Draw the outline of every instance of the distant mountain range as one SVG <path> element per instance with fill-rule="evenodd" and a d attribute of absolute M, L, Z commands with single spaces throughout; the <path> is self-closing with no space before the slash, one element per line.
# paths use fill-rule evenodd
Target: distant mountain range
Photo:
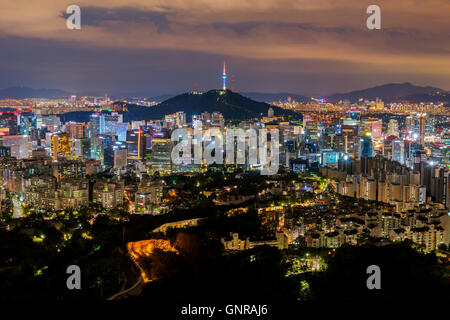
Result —
<path fill-rule="evenodd" d="M 405 83 L 392 83 L 365 89 L 343 93 L 337 93 L 322 97 L 331 102 L 337 102 L 341 100 L 348 100 L 352 102 L 356 102 L 360 99 L 367 99 L 372 100 L 379 98 L 386 102 L 392 102 L 407 101 L 415 103 L 420 102 L 445 102 L 450 103 L 450 92 L 442 89 L 428 86 L 417 86 L 407 82 Z M 20 99 L 27 98 L 66 98 L 73 94 L 80 96 L 91 95 L 101 96 L 104 94 L 95 92 L 85 93 L 75 93 L 62 90 L 52 89 L 35 89 L 27 87 L 12 87 L 0 90 L 0 99 L 9 98 L 16 98 Z M 271 93 L 249 92 L 244 92 L 239 94 L 252 100 L 269 103 L 276 101 L 286 101 L 290 96 L 294 101 L 305 102 L 310 102 L 311 98 L 300 94 L 290 93 Z M 165 94 L 157 96 L 147 96 L 141 93 L 137 92 L 136 93 L 112 95 L 118 97 L 145 97 L 153 101 L 162 102 L 167 102 L 165 106 L 171 106 L 174 101 L 170 100 L 184 95 L 177 95 Z M 209 92 L 203 94 L 207 98 Z"/>
<path fill-rule="evenodd" d="M 450 101 L 449 93 L 442 89 L 426 86 L 427 87 L 417 86 L 408 82 L 406 83 L 393 83 L 356 91 L 345 93 L 334 94 L 327 97 L 327 100 L 331 102 L 337 102 L 341 100 L 348 100 L 352 102 L 356 102 L 360 99 L 376 100 L 374 99 L 379 98 L 386 102 L 404 101 L 417 102 L 425 102 Z"/>
<path fill-rule="evenodd" d="M 336 103 L 342 100 L 348 100 L 352 102 L 358 102 L 359 99 L 375 100 L 376 98 L 380 98 L 385 102 L 395 102 L 406 101 L 414 103 L 423 102 L 446 102 L 450 103 L 450 93 L 445 90 L 428 86 L 424 87 L 418 86 L 408 83 L 392 83 L 365 89 L 343 93 L 332 94 L 324 97 L 327 101 Z M 270 103 L 276 101 L 286 101 L 290 97 L 294 100 L 300 102 L 310 102 L 312 99 L 303 95 L 301 95 L 290 93 L 261 93 L 251 92 L 249 93 L 242 93 L 243 95 L 258 101 L 264 101 Z"/>

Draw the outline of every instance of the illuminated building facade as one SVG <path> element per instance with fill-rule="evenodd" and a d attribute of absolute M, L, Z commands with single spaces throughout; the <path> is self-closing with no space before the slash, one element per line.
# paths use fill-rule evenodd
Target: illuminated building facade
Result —
<path fill-rule="evenodd" d="M 130 130 L 132 131 L 127 131 L 127 137 L 126 141 L 128 152 L 128 157 L 129 159 L 138 160 L 143 160 L 146 154 L 146 137 L 145 139 L 144 131 L 140 130 Z"/>
<path fill-rule="evenodd" d="M 29 148 L 29 136 L 27 135 L 11 135 L 7 136 L 1 136 L 0 139 L 3 147 L 9 147 L 11 156 L 20 159 L 28 158 L 30 149 Z"/>

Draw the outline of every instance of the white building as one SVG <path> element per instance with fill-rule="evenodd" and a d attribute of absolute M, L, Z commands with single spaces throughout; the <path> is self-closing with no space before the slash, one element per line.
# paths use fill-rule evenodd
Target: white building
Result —
<path fill-rule="evenodd" d="M 29 156 L 29 152 L 30 148 L 29 144 L 30 140 L 28 135 L 12 135 L 8 136 L 3 136 L 2 139 L 2 145 L 6 147 L 10 147 L 11 149 L 11 156 L 20 159 L 28 158 Z"/>

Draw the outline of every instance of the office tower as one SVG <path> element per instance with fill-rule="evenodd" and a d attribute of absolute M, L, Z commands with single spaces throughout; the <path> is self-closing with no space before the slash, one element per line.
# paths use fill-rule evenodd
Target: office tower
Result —
<path fill-rule="evenodd" d="M 81 139 L 73 139 L 73 147 L 74 155 L 75 159 L 82 159 L 82 152 Z"/>
<path fill-rule="evenodd" d="M 73 157 L 74 153 L 72 149 L 72 140 L 70 136 L 66 133 L 56 133 L 58 134 L 53 134 L 51 138 L 51 151 L 52 157 L 55 161 L 56 160 L 60 157 L 68 158 Z"/>
<path fill-rule="evenodd" d="M 307 122 L 305 128 L 305 133 L 306 141 L 307 143 L 312 142 L 317 142 L 319 139 L 320 135 L 320 131 L 319 126 L 317 121 L 313 121 L 313 120 Z"/>
<path fill-rule="evenodd" d="M 337 134 L 332 134 L 325 132 L 323 136 L 323 148 L 326 149 L 333 149 L 333 146 L 334 138 L 336 135 Z"/>
<path fill-rule="evenodd" d="M 103 137 L 99 134 L 92 137 L 91 138 L 91 158 L 93 159 L 98 160 L 102 159 L 103 151 Z"/>
<path fill-rule="evenodd" d="M 346 148 L 347 152 L 353 152 L 353 154 L 355 149 L 354 146 L 355 142 L 356 142 L 358 146 L 359 142 L 359 133 L 358 135 L 359 130 L 358 126 L 350 125 L 342 125 L 341 128 L 341 134 L 346 137 Z M 356 150 L 358 149 L 357 147 Z"/>
<path fill-rule="evenodd" d="M 404 140 L 405 159 L 405 161 L 410 160 L 414 157 L 412 157 L 411 148 L 412 142 L 409 140 Z"/>
<path fill-rule="evenodd" d="M 386 135 L 387 137 L 392 136 L 400 137 L 399 136 L 399 131 L 398 124 L 397 120 L 393 119 L 390 119 L 388 123 L 388 126 Z"/>
<path fill-rule="evenodd" d="M 348 153 L 347 136 L 340 134 L 341 135 L 336 135 L 333 137 L 332 148 L 334 150 L 344 154 Z"/>
<path fill-rule="evenodd" d="M 150 153 L 152 144 L 152 139 L 155 134 L 155 130 L 153 126 L 149 125 L 143 125 L 145 126 L 140 126 L 139 130 L 143 131 L 143 135 L 145 140 L 145 145 L 146 155 Z"/>
<path fill-rule="evenodd" d="M 128 151 L 125 143 L 121 142 L 117 142 L 114 146 L 113 148 L 114 152 L 114 163 L 113 167 L 116 168 L 122 168 L 128 165 L 127 164 Z"/>
<path fill-rule="evenodd" d="M 17 135 L 19 131 L 18 128 L 17 115 L 13 112 L 4 112 L 0 113 L 0 128 L 8 128 L 9 130 L 9 134 L 12 135 Z"/>
<path fill-rule="evenodd" d="M 32 113 L 22 113 L 17 116 L 17 122 L 19 134 L 30 135 L 31 131 L 35 128 L 36 128 L 37 123 L 36 122 L 36 116 Z"/>
<path fill-rule="evenodd" d="M 341 119 L 340 133 L 346 136 L 348 136 L 349 140 L 353 140 L 354 137 L 359 135 L 359 120 L 357 120 L 350 118 L 344 118 L 346 119 Z"/>
<path fill-rule="evenodd" d="M 425 163 L 427 159 L 427 156 L 426 151 L 422 150 L 416 150 L 413 146 L 412 151 L 413 149 L 413 160 L 414 170 L 417 171 L 421 171 L 423 166 Z"/>
<path fill-rule="evenodd" d="M 27 135 L 11 135 L 7 136 L 2 136 L 1 138 L 1 142 L 3 147 L 9 147 L 10 149 L 10 155 L 15 158 L 20 159 L 28 158 L 29 154 L 29 136 Z"/>
<path fill-rule="evenodd" d="M 392 160 L 395 161 L 399 162 L 401 164 L 405 164 L 405 148 L 404 143 L 402 140 L 398 139 L 392 141 Z"/>
<path fill-rule="evenodd" d="M 69 122 L 65 124 L 65 132 L 73 139 L 81 139 L 86 137 L 87 135 L 87 126 L 85 123 L 81 122 Z"/>
<path fill-rule="evenodd" d="M 43 131 L 53 133 L 59 131 L 61 127 L 61 122 L 59 116 L 55 115 L 49 115 L 47 116 L 38 116 L 36 120 L 36 125 L 37 129 L 42 129 Z"/>
<path fill-rule="evenodd" d="M 365 120 L 364 120 L 362 125 L 361 132 L 363 134 L 369 132 L 371 133 L 371 137 L 373 140 L 377 140 L 381 139 L 382 135 L 382 122 L 380 119 L 374 118 L 369 118 Z"/>
<path fill-rule="evenodd" d="M 420 114 L 418 117 L 418 135 L 420 143 L 420 145 L 424 146 L 425 144 L 425 136 L 426 118 L 427 120 L 426 114 Z"/>
<path fill-rule="evenodd" d="M 110 145 L 105 147 L 103 153 L 103 164 L 106 170 L 108 170 L 114 167 L 114 155 L 115 155 L 114 151 L 113 146 Z"/>
<path fill-rule="evenodd" d="M 101 114 L 99 119 L 100 133 L 113 132 L 115 128 L 117 123 L 123 123 L 123 115 L 115 112 L 110 113 L 112 114 Z"/>
<path fill-rule="evenodd" d="M 91 139 L 87 138 L 81 138 L 83 139 L 79 139 L 75 140 L 76 150 L 76 156 L 77 158 L 80 157 L 84 160 L 87 160 L 91 158 Z"/>
<path fill-rule="evenodd" d="M 95 136 L 91 138 L 92 143 L 91 144 L 91 156 L 93 159 L 102 161 L 102 165 L 104 162 L 105 151 L 108 147 L 112 147 L 117 140 L 116 138 L 116 134 L 114 133 L 103 133 L 105 134 L 100 134 Z M 110 155 L 112 151 L 110 150 L 106 152 L 110 152 L 109 156 L 111 157 Z M 113 161 L 109 159 L 110 163 Z"/>
<path fill-rule="evenodd" d="M 428 115 L 426 118 L 425 127 L 425 137 L 434 137 L 435 133 L 435 130 L 436 118 L 433 116 Z"/>
<path fill-rule="evenodd" d="M 273 108 L 270 107 L 268 110 L 268 118 L 273 118 L 274 116 L 274 112 Z"/>
<path fill-rule="evenodd" d="M 163 139 L 157 138 L 159 139 L 153 139 L 152 150 L 152 158 L 151 163 L 153 171 L 169 172 L 172 170 L 172 166 L 171 155 L 173 143 L 172 143 L 171 139 Z"/>
<path fill-rule="evenodd" d="M 410 115 L 405 118 L 405 123 L 406 135 L 409 137 L 413 137 L 416 132 L 415 117 L 414 115 Z"/>
<path fill-rule="evenodd" d="M 103 142 L 103 147 L 102 164 L 106 167 L 104 168 L 109 169 L 113 167 L 114 163 L 114 154 L 113 147 L 117 141 L 117 137 L 115 133 L 105 133 L 101 135 Z"/>
<path fill-rule="evenodd" d="M 130 130 L 132 131 L 127 131 L 127 137 L 126 141 L 128 152 L 128 157 L 129 159 L 138 160 L 143 160 L 146 154 L 146 139 L 142 130 Z"/>
<path fill-rule="evenodd" d="M 114 113 L 108 114 L 101 114 L 100 116 L 99 125 L 100 133 L 115 133 L 119 141 L 126 141 L 126 132 L 128 127 L 128 123 L 123 123 L 123 114 Z"/>
<path fill-rule="evenodd" d="M 93 137 L 99 134 L 100 134 L 100 115 L 97 113 L 96 113 L 89 116 L 90 119 L 88 125 L 88 137 L 92 138 Z"/>
<path fill-rule="evenodd" d="M 372 137 L 370 133 L 368 131 L 360 140 L 361 146 L 360 148 L 361 152 L 360 156 L 363 157 L 373 157 L 374 153 L 374 151 L 372 141 Z"/>

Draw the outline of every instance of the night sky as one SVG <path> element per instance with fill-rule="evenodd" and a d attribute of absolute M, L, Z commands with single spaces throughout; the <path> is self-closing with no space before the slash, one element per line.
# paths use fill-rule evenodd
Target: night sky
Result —
<path fill-rule="evenodd" d="M 114 94 L 140 92 L 154 95 L 189 91 L 196 82 L 201 90 L 219 88 L 222 60 L 227 59 L 229 75 L 235 74 L 237 91 L 288 92 L 309 95 L 349 91 L 392 82 L 407 82 L 450 89 L 450 0 L 341 0 L 94 0 L 0 0 L 0 88 L 23 85 L 38 88 L 62 89 L 77 92 L 93 91 Z M 67 30 L 64 14 L 69 4 L 78 4 L 81 8 L 82 30 Z M 367 30 L 366 25 L 366 9 L 371 3 L 381 6 L 382 30 Z"/>

